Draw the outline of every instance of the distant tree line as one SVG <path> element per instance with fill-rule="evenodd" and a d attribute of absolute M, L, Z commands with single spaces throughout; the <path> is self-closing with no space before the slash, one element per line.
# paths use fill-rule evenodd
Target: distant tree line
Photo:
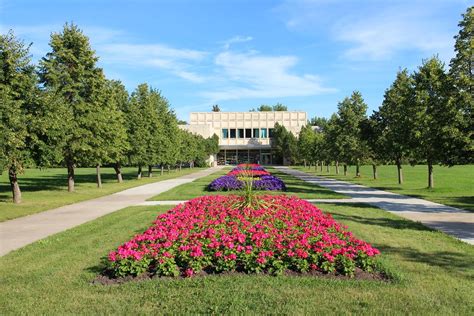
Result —
<path fill-rule="evenodd" d="M 474 54 L 474 9 L 470 6 L 459 24 L 460 29 L 459 34 L 455 36 L 455 55 L 450 62 L 449 70 L 445 71 L 443 63 L 436 57 L 425 60 L 419 68 L 412 73 L 405 69 L 400 70 L 391 86 L 385 92 L 384 99 L 380 108 L 371 115 L 367 116 L 367 106 L 360 92 L 355 91 L 338 104 L 338 111 L 328 119 L 315 118 L 301 130 L 297 143 L 297 150 L 292 150 L 294 141 L 286 136 L 275 141 L 278 154 L 289 155 L 291 160 L 313 165 L 323 169 L 334 165 L 338 174 L 341 164 L 346 175 L 348 166 L 356 166 L 356 176 L 360 176 L 360 165 L 364 163 L 373 164 L 373 177 L 377 179 L 377 165 L 391 163 L 397 166 L 399 184 L 403 182 L 402 164 L 407 162 L 411 164 L 422 163 L 427 165 L 429 189 L 434 187 L 433 170 L 436 164 L 448 166 L 473 163 L 474 159 L 474 120 L 473 116 L 474 98 Z"/>
<path fill-rule="evenodd" d="M 89 40 L 76 25 L 66 24 L 60 33 L 53 33 L 49 42 L 51 50 L 40 60 L 39 65 L 32 65 L 29 50 L 30 46 L 15 37 L 12 31 L 0 37 L 0 172 L 7 170 L 15 204 L 21 202 L 21 191 L 17 176 L 27 167 L 34 166 L 44 167 L 61 166 L 67 167 L 68 179 L 68 191 L 73 192 L 75 167 L 97 167 L 97 186 L 101 186 L 100 168 L 105 165 L 114 167 L 118 182 L 122 181 L 121 165 L 138 166 L 138 178 L 142 177 L 143 168 L 148 168 L 148 176 L 152 176 L 153 166 L 170 169 L 170 165 L 179 168 L 184 164 L 203 165 L 210 154 L 218 153 L 218 139 L 216 135 L 207 139 L 178 128 L 178 121 L 167 99 L 157 90 L 141 83 L 130 96 L 120 81 L 108 80 L 97 64 L 98 58 L 90 45 Z"/>

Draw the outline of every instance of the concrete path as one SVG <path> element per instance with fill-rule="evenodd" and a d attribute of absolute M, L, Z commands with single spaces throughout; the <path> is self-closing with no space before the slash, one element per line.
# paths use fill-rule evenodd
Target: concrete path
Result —
<path fill-rule="evenodd" d="M 71 228 L 126 207 L 139 204 L 154 196 L 180 185 L 211 174 L 221 169 L 220 167 L 203 170 L 197 172 L 172 179 L 161 181 L 140 186 L 129 189 L 106 196 L 69 205 L 0 223 L 0 256 L 4 255 L 13 250 L 17 249 L 48 236 Z"/>
<path fill-rule="evenodd" d="M 474 244 L 474 213 L 464 210 L 440 204 L 425 200 L 371 188 L 351 183 L 323 177 L 314 176 L 307 173 L 286 167 L 275 167 L 281 171 L 306 181 L 351 197 L 351 199 L 339 199 L 327 200 L 332 203 L 364 203 L 372 205 L 411 220 L 420 222 L 429 227 L 442 231 L 468 243 Z M 316 199 L 309 202 L 327 202 L 324 200 L 320 200 Z"/>

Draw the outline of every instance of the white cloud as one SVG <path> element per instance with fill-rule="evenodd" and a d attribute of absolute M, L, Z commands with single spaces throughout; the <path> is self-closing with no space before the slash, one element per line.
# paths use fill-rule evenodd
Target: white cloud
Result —
<path fill-rule="evenodd" d="M 253 40 L 253 37 L 249 36 L 243 36 L 237 35 L 239 36 L 235 36 L 223 42 L 224 43 L 223 48 L 227 50 L 228 49 L 229 49 L 232 44 L 246 42 Z"/>
<path fill-rule="evenodd" d="M 104 44 L 97 47 L 101 60 L 105 63 L 126 65 L 135 67 L 138 66 L 147 66 L 166 70 L 183 79 L 198 83 L 205 81 L 205 77 L 189 70 L 192 66 L 192 64 L 203 60 L 207 53 L 202 51 L 186 49 L 179 49 L 160 44 Z"/>
<path fill-rule="evenodd" d="M 399 53 L 417 51 L 428 57 L 434 54 L 439 54 L 442 60 L 449 60 L 453 53 L 453 36 L 456 31 L 456 27 L 450 19 L 445 18 L 445 11 L 454 7 L 464 8 L 466 4 L 464 0 L 438 1 L 434 0 L 426 1 L 401 0 L 382 4 L 378 1 L 368 0 L 360 1 L 324 0 L 288 0 L 275 8 L 275 12 L 281 17 L 288 29 L 298 32 L 312 32 L 317 36 L 327 36 L 335 42 L 343 43 L 344 47 L 334 45 L 334 49 L 340 49 L 342 57 L 354 60 L 378 60 L 389 59 Z"/>
<path fill-rule="evenodd" d="M 344 56 L 353 59 L 370 59 L 377 60 L 390 58 L 395 54 L 403 51 L 412 50 L 416 50 L 430 55 L 436 53 L 443 55 L 451 53 L 453 45 L 452 34 L 439 27 L 431 20 L 422 18 L 417 12 L 392 12 L 389 14 L 376 16 L 366 19 L 362 19 L 353 21 L 347 20 L 334 28 L 333 32 L 337 40 L 350 43 L 351 47 L 344 52 Z"/>
<path fill-rule="evenodd" d="M 204 97 L 208 98 L 210 103 L 226 100 L 232 100 L 246 98 L 271 98 L 315 95 L 335 91 L 332 89 L 323 87 L 318 77 L 314 75 L 307 74 L 303 75 L 297 75 L 290 72 L 291 68 L 297 64 L 297 58 L 293 56 L 267 56 L 259 54 L 255 52 L 249 53 L 235 53 L 227 51 L 218 54 L 215 60 L 216 65 L 220 68 L 220 76 L 228 79 L 228 81 L 222 88 L 201 93 Z"/>

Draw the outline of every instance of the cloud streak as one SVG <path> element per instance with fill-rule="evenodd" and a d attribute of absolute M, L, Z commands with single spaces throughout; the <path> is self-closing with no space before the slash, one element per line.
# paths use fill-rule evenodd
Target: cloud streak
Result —
<path fill-rule="evenodd" d="M 295 56 L 270 56 L 262 55 L 256 52 L 246 53 L 238 53 L 227 51 L 218 54 L 215 59 L 215 63 L 219 68 L 221 77 L 228 78 L 228 82 L 221 88 L 210 91 L 203 92 L 202 95 L 210 100 L 210 103 L 227 100 L 233 100 L 245 98 L 265 98 L 288 97 L 318 95 L 316 94 L 334 92 L 334 89 L 323 87 L 320 80 L 317 76 L 308 74 L 298 75 L 291 72 L 291 69 L 297 64 L 298 60 Z"/>
<path fill-rule="evenodd" d="M 187 49 L 179 49 L 161 44 L 104 44 L 97 47 L 104 63 L 125 65 L 133 67 L 141 66 L 145 66 L 162 69 L 166 70 L 179 77 L 186 80 L 197 83 L 201 83 L 205 81 L 205 77 L 190 70 L 193 64 L 201 62 L 208 53 L 202 51 Z"/>
<path fill-rule="evenodd" d="M 232 44 L 239 43 L 247 42 L 253 40 L 253 37 L 249 36 L 243 36 L 237 35 L 239 36 L 235 36 L 225 41 L 224 42 L 223 48 L 226 50 L 230 48 Z"/>

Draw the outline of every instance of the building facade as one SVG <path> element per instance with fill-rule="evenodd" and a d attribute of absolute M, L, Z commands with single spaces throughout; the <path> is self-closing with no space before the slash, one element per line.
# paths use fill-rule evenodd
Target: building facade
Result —
<path fill-rule="evenodd" d="M 297 136 L 303 126 L 307 124 L 307 116 L 306 112 L 289 111 L 274 111 L 270 112 L 191 112 L 188 125 L 180 125 L 180 127 L 194 133 L 199 134 L 206 138 L 215 134 L 219 136 L 219 145 L 220 151 L 215 157 L 211 157 L 210 162 L 222 165 L 227 164 L 250 163 L 271 164 L 276 163 L 275 158 L 271 146 L 274 128 L 275 124 L 278 123 Z"/>

